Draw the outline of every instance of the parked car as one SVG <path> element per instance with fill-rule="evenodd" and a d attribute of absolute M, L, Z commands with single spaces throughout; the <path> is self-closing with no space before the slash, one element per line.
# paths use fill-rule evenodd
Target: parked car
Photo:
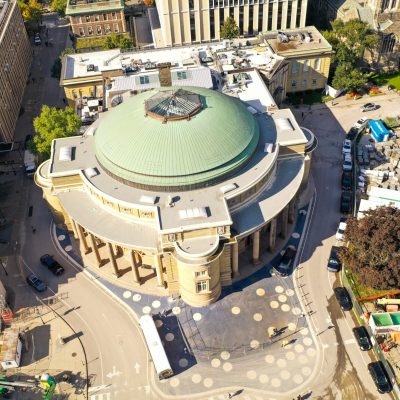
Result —
<path fill-rule="evenodd" d="M 348 190 L 352 189 L 352 185 L 353 181 L 352 172 L 350 171 L 343 171 L 341 180 L 341 184 L 342 190 Z"/>
<path fill-rule="evenodd" d="M 361 132 L 367 127 L 370 120 L 370 119 L 362 117 L 355 123 L 353 127 L 359 132 Z"/>
<path fill-rule="evenodd" d="M 47 286 L 44 282 L 39 279 L 36 275 L 32 274 L 31 274 L 26 277 L 26 279 L 27 283 L 37 291 L 39 292 L 43 292 L 46 290 Z"/>
<path fill-rule="evenodd" d="M 342 167 L 344 171 L 351 171 L 352 169 L 352 162 L 351 158 L 345 158 L 343 162 L 343 163 Z"/>
<path fill-rule="evenodd" d="M 292 263 L 295 257 L 297 251 L 295 247 L 290 245 L 286 249 L 284 254 L 283 255 L 279 264 L 275 269 L 278 274 L 282 276 L 288 276 L 290 272 L 290 266 Z"/>
<path fill-rule="evenodd" d="M 64 269 L 52 256 L 48 254 L 43 254 L 40 258 L 41 263 L 49 269 L 54 275 L 58 276 L 64 273 Z"/>
<path fill-rule="evenodd" d="M 361 350 L 363 351 L 367 351 L 371 349 L 372 347 L 371 341 L 367 330 L 364 326 L 361 326 L 353 328 L 353 333 Z"/>
<path fill-rule="evenodd" d="M 372 111 L 377 109 L 378 107 L 378 105 L 374 103 L 367 103 L 362 106 L 361 106 L 360 110 L 363 112 Z"/>
<path fill-rule="evenodd" d="M 352 192 L 348 191 L 342 191 L 340 203 L 340 212 L 343 214 L 350 214 L 352 211 Z"/>
<path fill-rule="evenodd" d="M 36 33 L 34 37 L 34 44 L 37 45 L 41 45 L 41 39 L 39 33 Z"/>
<path fill-rule="evenodd" d="M 347 223 L 345 219 L 343 218 L 341 218 L 336 234 L 336 240 L 343 240 L 344 235 L 347 225 Z"/>
<path fill-rule="evenodd" d="M 352 301 L 348 292 L 346 288 L 342 287 L 336 287 L 334 290 L 335 295 L 338 302 L 340 306 L 343 311 L 348 311 L 352 309 L 353 305 L 352 306 Z"/>
<path fill-rule="evenodd" d="M 385 369 L 383 365 L 380 361 L 376 362 L 373 362 L 369 364 L 368 365 L 368 369 L 373 380 L 376 386 L 379 393 L 388 393 L 392 390 L 392 386 L 388 377 L 387 376 Z"/>
<path fill-rule="evenodd" d="M 342 149 L 342 153 L 345 154 L 351 154 L 352 144 L 351 140 L 347 139 L 345 139 L 343 143 Z"/>
<path fill-rule="evenodd" d="M 332 246 L 330 254 L 328 261 L 327 267 L 328 271 L 332 272 L 336 272 L 340 271 L 341 267 L 341 263 L 338 257 L 338 254 L 341 249 L 341 247 L 337 246 Z"/>
<path fill-rule="evenodd" d="M 359 133 L 357 129 L 353 127 L 349 130 L 349 131 L 346 136 L 346 139 L 351 140 L 351 141 L 354 140 L 358 133 Z"/>

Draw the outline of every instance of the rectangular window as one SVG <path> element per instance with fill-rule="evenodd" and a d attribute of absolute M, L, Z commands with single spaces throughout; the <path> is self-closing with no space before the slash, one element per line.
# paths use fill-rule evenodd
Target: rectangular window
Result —
<path fill-rule="evenodd" d="M 178 80 L 183 80 L 187 79 L 187 72 L 185 71 L 179 71 L 178 70 L 177 75 Z"/>
<path fill-rule="evenodd" d="M 102 33 L 102 27 L 101 26 L 97 26 L 96 29 L 97 35 L 101 35 Z"/>
<path fill-rule="evenodd" d="M 116 17 L 116 13 L 114 12 L 112 12 L 112 19 L 114 19 L 115 21 Z"/>
<path fill-rule="evenodd" d="M 90 25 L 88 28 L 88 35 L 93 35 L 93 29 Z"/>
<path fill-rule="evenodd" d="M 302 8 L 302 0 L 298 0 L 297 8 L 296 21 L 296 27 L 300 27 L 301 14 Z"/>
<path fill-rule="evenodd" d="M 264 6 L 261 3 L 259 6 L 258 23 L 258 32 L 262 32 L 263 26 L 262 27 L 263 21 Z"/>
<path fill-rule="evenodd" d="M 103 14 L 103 20 L 106 21 L 108 20 L 108 18 L 107 14 Z"/>
<path fill-rule="evenodd" d="M 282 13 L 283 3 L 281 2 L 278 3 L 278 7 L 277 24 L 277 30 L 282 29 L 283 22 L 282 19 Z"/>
<path fill-rule="evenodd" d="M 297 84 L 296 80 L 292 80 L 292 84 L 291 85 L 292 87 L 296 87 L 297 85 Z"/>
<path fill-rule="evenodd" d="M 110 25 L 105 25 L 105 30 L 106 34 L 110 33 L 111 31 Z"/>
<path fill-rule="evenodd" d="M 321 63 L 321 59 L 317 58 L 319 59 L 315 59 L 314 62 L 314 70 L 319 71 L 320 69 Z"/>
<path fill-rule="evenodd" d="M 140 84 L 148 84 L 149 82 L 149 76 L 140 76 Z"/>
<path fill-rule="evenodd" d="M 90 22 L 91 21 L 90 16 L 86 16 L 86 22 Z"/>
<path fill-rule="evenodd" d="M 248 34 L 251 35 L 253 34 L 253 30 L 254 12 L 254 7 L 255 6 L 251 5 L 249 7 L 249 17 L 248 30 Z"/>
<path fill-rule="evenodd" d="M 98 22 L 99 20 L 99 15 L 96 14 L 94 17 L 95 22 Z"/>
<path fill-rule="evenodd" d="M 190 11 L 190 24 L 191 36 L 191 40 L 192 42 L 196 41 L 196 35 L 195 18 L 194 11 Z"/>
<path fill-rule="evenodd" d="M 303 72 L 305 72 L 309 71 L 310 60 L 305 60 L 303 66 Z"/>
<path fill-rule="evenodd" d="M 303 82 L 303 86 L 307 86 L 307 79 L 304 79 Z"/>
<path fill-rule="evenodd" d="M 210 31 L 210 38 L 212 41 L 215 37 L 215 25 L 214 10 L 212 7 L 209 11 L 210 15 L 209 13 Z"/>
<path fill-rule="evenodd" d="M 196 283 L 196 292 L 198 293 L 206 291 L 208 291 L 208 281 L 200 281 Z"/>
<path fill-rule="evenodd" d="M 119 28 L 118 24 L 114 24 L 114 32 L 117 33 L 119 32 Z"/>
<path fill-rule="evenodd" d="M 239 27 L 240 35 L 243 35 L 244 31 L 244 8 L 243 6 L 239 6 Z"/>
<path fill-rule="evenodd" d="M 195 272 L 195 276 L 196 278 L 202 276 L 206 276 L 206 271 L 198 271 L 200 272 Z"/>
<path fill-rule="evenodd" d="M 297 61 L 293 61 L 292 64 L 292 74 L 297 74 L 299 69 L 299 63 Z"/>
<path fill-rule="evenodd" d="M 79 27 L 79 35 L 81 36 L 85 36 L 84 29 L 81 27 Z"/>
<path fill-rule="evenodd" d="M 317 83 L 317 79 L 313 79 L 312 81 L 312 85 L 316 85 Z"/>

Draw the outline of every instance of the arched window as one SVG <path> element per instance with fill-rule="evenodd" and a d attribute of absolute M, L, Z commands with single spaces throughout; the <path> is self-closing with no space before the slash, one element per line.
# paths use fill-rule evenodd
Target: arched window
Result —
<path fill-rule="evenodd" d="M 396 37 L 394 33 L 390 33 L 382 38 L 381 47 L 381 53 L 391 53 L 395 50 L 394 49 L 396 42 Z"/>

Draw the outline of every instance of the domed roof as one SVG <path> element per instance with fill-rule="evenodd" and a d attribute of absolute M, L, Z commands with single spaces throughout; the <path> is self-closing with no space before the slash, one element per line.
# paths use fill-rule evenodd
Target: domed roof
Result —
<path fill-rule="evenodd" d="M 222 176 L 236 170 L 251 157 L 257 145 L 259 137 L 258 123 L 253 116 L 239 100 L 211 90 L 194 87 L 180 88 L 162 88 L 141 93 L 130 98 L 114 109 L 110 110 L 100 122 L 95 135 L 96 157 L 104 168 L 117 178 L 137 186 L 164 189 L 191 187 L 220 180 Z"/>

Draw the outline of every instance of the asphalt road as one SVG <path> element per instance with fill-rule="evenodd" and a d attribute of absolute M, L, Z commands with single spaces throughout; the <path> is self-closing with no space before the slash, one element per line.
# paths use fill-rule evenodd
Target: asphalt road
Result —
<path fill-rule="evenodd" d="M 333 287 L 341 286 L 339 274 L 329 272 L 326 268 L 331 246 L 337 244 L 335 234 L 341 215 L 339 210 L 341 187 L 340 189 L 341 165 L 341 146 L 346 132 L 360 116 L 376 119 L 382 117 L 396 115 L 396 108 L 400 110 L 400 95 L 376 97 L 375 102 L 382 106 L 374 112 L 362 113 L 359 109 L 360 105 L 368 101 L 348 102 L 344 101 L 333 107 L 319 110 L 304 111 L 302 125 L 312 130 L 318 138 L 319 145 L 313 156 L 311 171 L 316 190 L 316 198 L 314 210 L 299 268 L 296 275 L 305 295 L 305 301 L 313 312 L 309 318 L 319 341 L 323 355 L 320 373 L 312 387 L 313 393 L 321 399 L 390 399 L 390 395 L 379 395 L 367 370 L 367 364 L 373 360 L 373 352 L 361 352 L 353 337 L 352 328 L 357 324 L 351 312 L 344 312 L 339 308 L 333 293 Z M 296 110 L 297 118 L 301 120 L 301 110 Z"/>

